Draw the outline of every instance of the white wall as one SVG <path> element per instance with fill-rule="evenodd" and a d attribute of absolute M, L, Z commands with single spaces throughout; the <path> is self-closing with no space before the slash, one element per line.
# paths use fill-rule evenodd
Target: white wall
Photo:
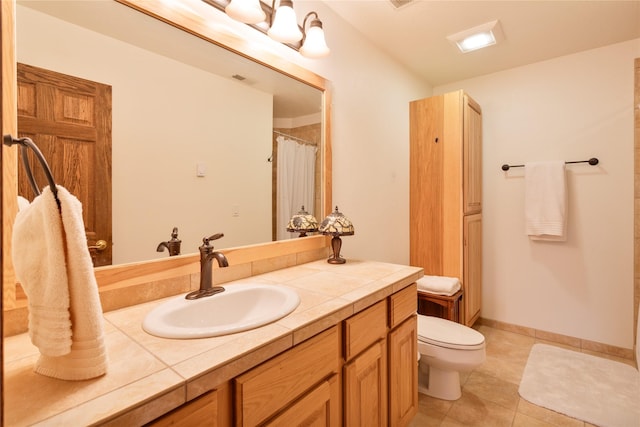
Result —
<path fill-rule="evenodd" d="M 113 262 L 117 264 L 169 256 L 155 251 L 158 242 L 169 240 L 174 225 L 178 227 L 183 253 L 195 253 L 204 236 L 225 231 L 225 238 L 214 243 L 215 247 L 232 247 L 271 240 L 271 164 L 266 161 L 271 152 L 273 104 L 272 95 L 96 33 L 69 24 L 22 6 L 17 6 L 17 55 L 20 62 L 107 84 L 112 86 L 112 142 Z M 196 165 L 199 161 L 206 166 L 206 177 L 196 177 Z M 232 216 L 236 205 L 240 216 Z M 247 117 L 251 117 L 251 126 L 246 126 Z"/>
<path fill-rule="evenodd" d="M 636 40 L 439 87 L 433 90 L 371 47 L 341 19 L 315 1 L 297 1 L 295 9 L 318 10 L 332 51 L 329 58 L 307 62 L 291 54 L 291 59 L 329 79 L 333 87 L 334 203 L 355 222 L 356 236 L 343 238 L 343 253 L 347 256 L 402 263 L 409 263 L 408 214 L 408 101 L 463 88 L 483 106 L 484 280 L 482 317 L 632 349 L 633 345 L 633 59 L 640 56 L 640 41 Z M 506 175 L 499 167 L 504 163 L 518 164 L 536 160 L 579 160 L 597 156 L 602 163 L 597 167 L 582 165 L 569 166 L 569 237 L 567 243 L 531 243 L 524 233 L 524 182 L 522 169 L 513 169 Z"/>
<path fill-rule="evenodd" d="M 483 160 L 483 246 L 484 260 L 482 317 L 627 348 L 633 348 L 633 191 L 634 179 L 633 80 L 634 58 L 640 57 L 640 39 L 559 58 L 435 88 L 435 94 L 462 88 L 482 105 L 484 133 Z M 581 160 L 599 157 L 599 166 L 575 165 L 567 167 L 569 194 L 568 240 L 564 243 L 532 242 L 524 234 L 524 169 L 513 169 L 506 173 L 499 168 L 503 163 L 516 164 L 540 160 Z"/>
<path fill-rule="evenodd" d="M 409 260 L 409 101 L 432 95 L 432 87 L 404 68 L 368 42 L 362 35 L 323 4 L 316 1 L 297 1 L 294 5 L 300 20 L 308 10 L 317 11 L 322 22 L 331 52 L 329 57 L 316 60 L 304 60 L 298 55 L 285 52 L 291 60 L 330 80 L 333 98 L 332 113 L 333 171 L 333 203 L 354 223 L 355 235 L 343 238 L 342 256 L 407 264 Z"/>

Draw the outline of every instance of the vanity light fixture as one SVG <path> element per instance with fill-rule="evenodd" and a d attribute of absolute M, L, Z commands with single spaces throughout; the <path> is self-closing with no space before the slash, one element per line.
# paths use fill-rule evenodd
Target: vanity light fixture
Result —
<path fill-rule="evenodd" d="M 310 58 L 320 58 L 328 55 L 330 50 L 326 43 L 323 25 L 315 11 L 309 12 L 304 18 L 302 27 L 298 26 L 297 19 L 292 0 L 279 0 L 279 5 L 276 9 L 275 4 L 277 0 L 272 0 L 271 7 L 260 0 L 202 0 L 206 3 L 224 12 L 233 19 L 246 24 L 266 34 L 273 39 L 299 51 L 304 56 Z M 309 21 L 309 26 L 307 29 L 307 21 Z"/>
<path fill-rule="evenodd" d="M 499 20 L 495 20 L 446 37 L 451 42 L 457 46 L 462 53 L 466 53 L 486 47 L 495 45 L 504 39 L 504 37 Z"/>
<path fill-rule="evenodd" d="M 287 226 L 287 232 L 298 232 L 300 233 L 299 237 L 306 237 L 306 233 L 318 231 L 318 223 L 316 218 L 311 214 L 305 211 L 304 204 L 298 213 L 293 215 L 290 220 Z"/>
<path fill-rule="evenodd" d="M 341 213 L 336 205 L 335 211 L 327 216 L 322 222 L 318 230 L 321 234 L 333 236 L 331 242 L 333 255 L 326 261 L 331 264 L 343 264 L 347 261 L 339 255 L 342 243 L 340 236 L 354 235 L 354 228 L 352 222 Z"/>

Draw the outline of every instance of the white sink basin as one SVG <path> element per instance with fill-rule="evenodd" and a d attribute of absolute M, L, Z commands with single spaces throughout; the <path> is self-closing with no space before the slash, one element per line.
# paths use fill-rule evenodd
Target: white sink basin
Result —
<path fill-rule="evenodd" d="M 226 286 L 224 292 L 194 300 L 188 300 L 182 295 L 172 299 L 154 308 L 145 318 L 142 325 L 146 332 L 153 335 L 166 338 L 198 338 L 218 336 L 249 330 L 275 321 L 291 313 L 300 303 L 299 296 L 293 289 L 281 286 L 261 284 L 237 284 Z"/>

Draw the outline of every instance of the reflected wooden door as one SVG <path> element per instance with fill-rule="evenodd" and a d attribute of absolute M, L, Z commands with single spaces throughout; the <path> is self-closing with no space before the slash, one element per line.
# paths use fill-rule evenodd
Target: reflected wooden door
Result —
<path fill-rule="evenodd" d="M 90 249 L 95 266 L 110 265 L 112 261 L 111 188 L 111 86 L 19 63 L 18 68 L 18 132 L 20 137 L 29 137 L 37 144 L 49 164 L 56 183 L 63 186 L 79 199 L 83 208 L 83 217 L 89 247 L 97 246 L 96 241 L 103 240 L 108 244 L 104 250 Z M 18 194 L 31 201 L 35 196 L 20 161 L 18 177 Z M 48 184 L 42 169 L 29 149 L 30 164 L 40 189 Z"/>

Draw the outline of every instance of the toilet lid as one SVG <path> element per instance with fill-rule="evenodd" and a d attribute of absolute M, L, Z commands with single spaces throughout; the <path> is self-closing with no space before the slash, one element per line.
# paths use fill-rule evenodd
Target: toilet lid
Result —
<path fill-rule="evenodd" d="M 418 315 L 418 339 L 423 342 L 449 348 L 470 350 L 484 346 L 484 336 L 476 330 L 461 324 L 441 318 L 430 316 Z"/>

